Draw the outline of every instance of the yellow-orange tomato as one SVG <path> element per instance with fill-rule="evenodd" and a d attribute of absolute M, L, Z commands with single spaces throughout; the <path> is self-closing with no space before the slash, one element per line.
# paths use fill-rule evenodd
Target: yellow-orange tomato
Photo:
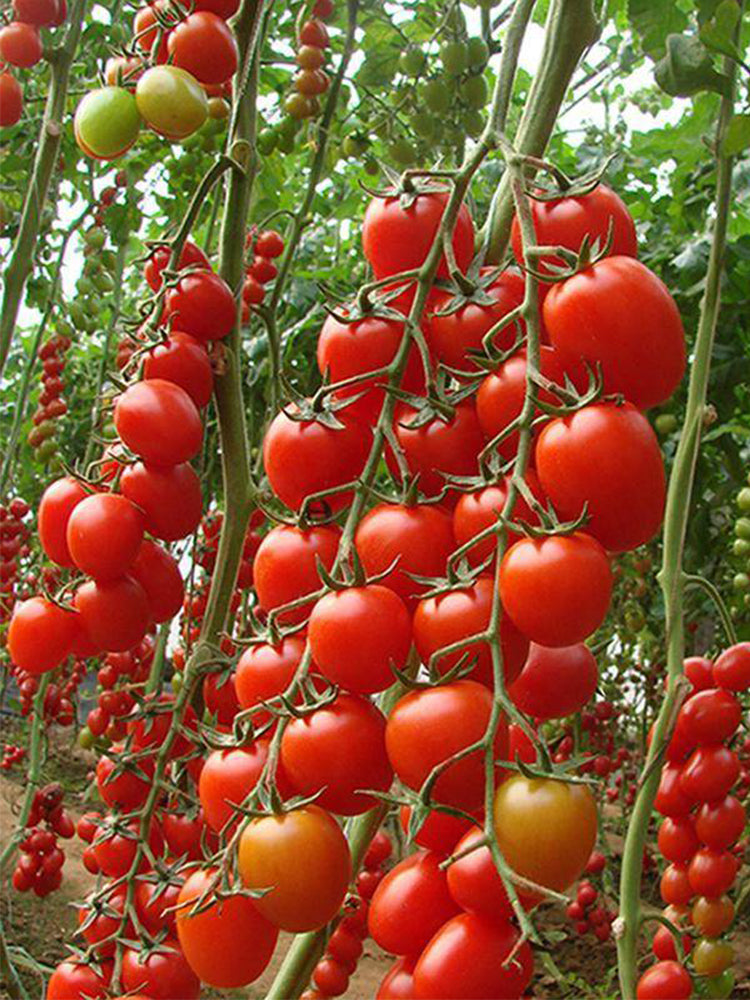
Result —
<path fill-rule="evenodd" d="M 270 962 L 279 932 L 258 910 L 253 900 L 239 894 L 216 900 L 196 914 L 190 914 L 210 885 L 216 870 L 203 869 L 194 872 L 187 880 L 180 891 L 176 919 L 178 938 L 186 959 L 192 970 L 206 984 L 220 988 L 235 988 L 249 984 L 259 977 Z"/>
<path fill-rule="evenodd" d="M 271 815 L 254 820 L 244 831 L 240 841 L 238 858 L 240 874 L 245 887 L 271 890 L 255 900 L 256 907 L 264 917 L 283 930 L 297 932 L 308 931 L 322 927 L 332 919 L 341 907 L 351 876 L 351 858 L 348 844 L 337 822 L 324 810 L 313 804 L 284 814 Z"/>
<path fill-rule="evenodd" d="M 692 907 L 692 922 L 701 935 L 712 938 L 718 937 L 730 927 L 734 918 L 735 908 L 731 900 L 726 896 L 711 898 L 701 896 L 696 899 Z"/>
<path fill-rule="evenodd" d="M 734 956 L 733 948 L 726 942 L 702 937 L 695 945 L 691 953 L 692 962 L 696 973 L 701 976 L 715 977 L 721 975 L 732 963 Z"/>
<path fill-rule="evenodd" d="M 593 796 L 587 786 L 544 778 L 528 778 L 518 774 L 505 781 L 495 793 L 494 822 L 499 845 L 507 862 L 516 873 L 539 885 L 560 891 L 570 886 L 583 872 L 596 840 L 597 830 L 597 813 Z"/>

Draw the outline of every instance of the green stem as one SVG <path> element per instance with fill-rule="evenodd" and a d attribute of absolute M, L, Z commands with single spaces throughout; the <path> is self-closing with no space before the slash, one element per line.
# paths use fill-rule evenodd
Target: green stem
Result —
<path fill-rule="evenodd" d="M 625 1000 L 631 1000 L 635 995 L 638 940 L 641 916 L 642 857 L 654 800 L 660 780 L 660 767 L 654 766 L 670 734 L 681 695 L 680 678 L 683 670 L 684 648 L 683 610 L 685 581 L 683 570 L 683 556 L 696 463 L 698 458 L 713 345 L 721 300 L 720 288 L 731 200 L 732 158 L 721 155 L 721 142 L 733 113 L 735 66 L 727 59 L 725 70 L 732 80 L 731 94 L 722 98 L 716 136 L 717 161 L 716 212 L 704 294 L 702 302 L 689 385 L 685 419 L 670 478 L 665 515 L 663 558 L 659 579 L 665 604 L 666 620 L 668 689 L 659 713 L 644 766 L 642 781 L 632 812 L 624 846 L 620 885 L 620 913 L 614 927 L 618 950 L 618 961 L 621 992 Z"/>
<path fill-rule="evenodd" d="M 514 141 L 517 154 L 540 156 L 544 153 L 573 74 L 583 53 L 598 37 L 600 27 L 593 12 L 591 0 L 553 0 L 548 14 L 544 45 L 537 74 L 534 79 Z M 487 263 L 497 263 L 502 260 L 507 243 L 514 211 L 510 174 L 506 171 L 495 194 L 485 228 L 488 242 Z"/>
<path fill-rule="evenodd" d="M 68 28 L 63 45 L 53 53 L 51 60 L 51 81 L 34 163 L 29 182 L 13 252 L 4 274 L 4 291 L 0 316 L 0 376 L 4 370 L 14 332 L 25 285 L 32 268 L 43 212 L 47 199 L 51 177 L 57 160 L 61 141 L 70 70 L 81 32 L 86 0 L 73 0 L 68 15 Z"/>

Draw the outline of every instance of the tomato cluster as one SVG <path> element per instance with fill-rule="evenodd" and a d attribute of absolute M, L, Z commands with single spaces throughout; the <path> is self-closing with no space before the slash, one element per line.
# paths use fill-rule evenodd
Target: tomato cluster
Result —
<path fill-rule="evenodd" d="M 231 92 L 231 80 L 238 67 L 239 54 L 236 39 L 226 20 L 236 12 L 238 5 L 235 1 L 186 3 L 181 0 L 155 0 L 139 9 L 134 16 L 132 47 L 126 53 L 108 60 L 104 73 L 106 85 L 89 93 L 79 102 L 74 119 L 74 132 L 79 148 L 87 155 L 100 160 L 112 160 L 122 155 L 135 143 L 143 123 L 156 133 L 171 141 L 181 141 L 196 132 L 209 117 L 224 118 L 230 113 L 226 98 Z"/>
<path fill-rule="evenodd" d="M 51 784 L 37 790 L 34 795 L 26 825 L 27 831 L 19 846 L 20 853 L 12 878 L 12 885 L 19 892 L 33 891 L 38 897 L 43 898 L 60 887 L 63 877 L 62 869 L 65 861 L 64 851 L 57 845 L 57 836 L 68 839 L 74 835 L 75 830 L 72 820 L 63 805 L 63 790 L 59 784 Z"/>
<path fill-rule="evenodd" d="M 19 496 L 0 506 L 0 623 L 7 621 L 10 617 L 14 602 L 19 573 L 19 561 L 30 552 L 28 542 L 30 535 L 30 530 L 23 520 L 29 512 L 29 505 Z"/>
<path fill-rule="evenodd" d="M 265 296 L 265 287 L 277 277 L 277 269 L 273 261 L 283 253 L 284 241 L 277 231 L 268 229 L 258 232 L 251 229 L 246 239 L 246 245 L 249 262 L 246 266 L 246 274 L 242 289 L 242 300 L 243 304 L 242 317 L 243 324 L 249 320 L 250 307 L 262 304 Z"/>
<path fill-rule="evenodd" d="M 0 128 L 16 124 L 20 120 L 23 108 L 23 90 L 19 82 L 8 67 L 29 68 L 39 63 L 44 53 L 44 39 L 40 30 L 58 27 L 64 23 L 67 15 L 67 0 L 12 0 L 12 20 L 0 27 Z"/>
<path fill-rule="evenodd" d="M 26 754 L 25 748 L 18 745 L 5 743 L 3 747 L 2 759 L 0 759 L 0 770 L 8 771 L 16 764 L 25 758 Z"/>
<path fill-rule="evenodd" d="M 746 827 L 746 810 L 732 792 L 740 773 L 739 755 L 730 747 L 743 716 L 738 694 L 750 689 L 750 643 L 741 643 L 725 650 L 714 662 L 700 656 L 685 661 L 685 674 L 691 688 L 678 714 L 667 749 L 655 805 L 664 818 L 658 832 L 659 851 L 669 863 L 661 877 L 661 896 L 667 907 L 664 915 L 685 932 L 681 943 L 695 974 L 715 982 L 731 977 L 732 947 L 722 936 L 731 928 L 735 909 L 728 895 L 739 869 L 743 847 L 737 844 Z M 662 962 L 678 959 L 675 943 L 667 928 L 661 926 L 653 940 L 653 951 Z M 639 987 L 638 997 L 658 996 Z M 694 942 L 689 932 L 691 926 L 700 937 Z"/>
<path fill-rule="evenodd" d="M 582 936 L 591 931 L 600 942 L 610 940 L 612 923 L 616 914 L 601 903 L 597 903 L 599 896 L 599 891 L 589 879 L 581 881 L 578 885 L 574 901 L 569 904 L 566 909 L 567 916 L 575 922 L 576 933 Z M 599 871 L 603 866 L 604 856 L 597 852 L 593 852 L 596 857 L 595 866 Z M 591 871 L 591 858 L 585 870 Z"/>
<path fill-rule="evenodd" d="M 42 388 L 32 420 L 33 426 L 27 437 L 27 441 L 41 462 L 46 463 L 55 456 L 58 446 L 56 438 L 56 423 L 68 410 L 67 403 L 63 396 L 64 388 L 63 375 L 66 364 L 65 356 L 72 344 L 71 338 L 63 334 L 56 333 L 43 344 L 38 355 L 42 363 Z"/>
<path fill-rule="evenodd" d="M 312 17 L 303 23 L 299 31 L 296 58 L 298 69 L 293 80 L 293 92 L 287 96 L 284 102 L 284 109 L 291 118 L 298 120 L 315 117 L 321 112 L 319 99 L 328 89 L 330 83 L 329 78 L 323 68 L 326 60 L 326 51 L 331 45 L 325 23 L 333 15 L 334 7 L 333 0 L 316 0 L 312 9 Z"/>

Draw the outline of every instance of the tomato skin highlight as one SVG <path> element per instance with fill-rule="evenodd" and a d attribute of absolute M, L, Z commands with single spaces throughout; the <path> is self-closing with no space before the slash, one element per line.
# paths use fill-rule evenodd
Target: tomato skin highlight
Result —
<path fill-rule="evenodd" d="M 358 694 L 369 694 L 381 691 L 390 686 L 397 678 L 390 666 L 404 670 L 412 641 L 412 621 L 404 603 L 394 592 L 377 583 L 361 587 L 354 587 L 332 592 L 320 598 L 313 609 L 308 626 L 308 634 L 313 660 L 323 675 L 343 689 Z"/>
<path fill-rule="evenodd" d="M 421 851 L 403 858 L 380 882 L 370 902 L 368 914 L 368 930 L 374 941 L 388 953 L 405 956 L 419 953 L 444 923 L 459 912 L 459 908 L 449 894 L 446 873 L 439 868 L 440 857 L 432 852 Z"/>
<path fill-rule="evenodd" d="M 620 393 L 637 408 L 645 410 L 665 402 L 679 385 L 684 373 L 686 362 L 684 333 L 679 311 L 666 287 L 657 276 L 634 258 L 620 256 L 606 258 L 552 288 L 545 298 L 543 312 L 544 322 L 553 345 L 601 366 L 605 393 Z M 638 310 L 638 326 L 633 324 L 634 302 Z"/>
<path fill-rule="evenodd" d="M 526 778 L 521 775 L 512 775 L 496 791 L 494 810 L 495 829 L 501 851 L 511 868 L 517 873 L 542 886 L 563 891 L 579 878 L 584 869 L 596 842 L 597 832 L 597 811 L 593 796 L 585 785 L 574 785 L 553 779 Z"/>
<path fill-rule="evenodd" d="M 7 636 L 7 646 L 12 662 L 21 669 L 33 675 L 39 675 L 57 667 L 72 650 L 79 626 L 74 614 L 41 597 L 33 597 L 16 606 L 11 619 Z"/>
<path fill-rule="evenodd" d="M 662 524 L 666 490 L 666 484 L 663 461 L 656 435 L 643 415 L 630 404 L 597 403 L 584 407 L 569 416 L 553 419 L 543 429 L 536 444 L 535 463 L 541 486 L 562 520 L 572 521 L 580 517 L 585 507 L 589 516 L 584 529 L 608 550 L 614 552 L 629 551 L 651 540 Z"/>
<path fill-rule="evenodd" d="M 425 259 L 434 240 L 448 199 L 447 190 L 418 194 L 408 208 L 402 208 L 398 197 L 389 196 L 373 198 L 365 213 L 362 230 L 362 240 L 364 255 L 372 266 L 375 278 L 379 279 L 421 266 Z M 457 217 L 452 243 L 458 267 L 465 272 L 474 254 L 474 227 L 468 208 L 463 203 Z M 448 277 L 447 264 L 443 255 L 437 270 L 437 277 Z"/>
<path fill-rule="evenodd" d="M 508 693 L 515 705 L 527 714 L 540 719 L 564 718 L 580 710 L 594 695 L 598 681 L 598 670 L 596 661 L 590 650 L 583 643 L 551 649 L 532 643 L 529 648 L 529 654 L 519 676 L 509 687 Z"/>
<path fill-rule="evenodd" d="M 602 546 L 590 536 L 578 531 L 566 536 L 552 536 L 542 539 L 525 538 L 515 543 L 505 554 L 500 570 L 500 595 L 505 610 L 519 630 L 535 643 L 550 647 L 575 645 L 591 635 L 603 622 L 609 605 L 612 587 L 612 575 L 608 558 Z"/>
<path fill-rule="evenodd" d="M 515 953 L 515 961 L 504 968 L 503 961 L 515 948 L 519 932 L 508 922 L 489 920 L 476 914 L 465 913 L 452 918 L 436 933 L 418 959 L 414 972 L 414 997 L 418 1000 L 508 1000 L 519 997 L 529 984 L 533 971 L 533 956 L 528 942 L 524 942 Z"/>
<path fill-rule="evenodd" d="M 402 782 L 417 791 L 429 775 L 433 767 L 482 738 L 490 718 L 493 696 L 485 686 L 470 680 L 459 680 L 438 687 L 411 691 L 398 701 L 388 719 L 386 730 L 386 746 L 393 769 Z M 453 806 L 471 813 L 482 806 L 484 791 L 484 767 L 482 752 L 478 750 L 455 762 L 440 775 L 432 790 L 434 801 Z M 502 716 L 495 739 L 496 758 L 507 758 L 507 723 Z"/>
<path fill-rule="evenodd" d="M 243 884 L 250 889 L 272 889 L 254 902 L 256 909 L 277 928 L 296 933 L 314 930 L 324 926 L 335 917 L 342 905 L 351 876 L 351 857 L 348 844 L 338 824 L 328 813 L 313 804 L 284 814 L 266 816 L 252 821 L 243 832 L 239 845 L 238 864 Z M 299 865 L 300 858 L 304 858 L 304 867 Z"/>
<path fill-rule="evenodd" d="M 324 789 L 315 802 L 321 807 L 342 815 L 360 815 L 374 806 L 377 800 L 360 790 L 366 788 L 385 792 L 390 788 L 393 774 L 385 749 L 385 720 L 381 712 L 365 698 L 342 693 L 332 702 L 299 719 L 293 719 L 286 728 L 281 741 L 280 762 L 296 794 L 307 796 Z"/>

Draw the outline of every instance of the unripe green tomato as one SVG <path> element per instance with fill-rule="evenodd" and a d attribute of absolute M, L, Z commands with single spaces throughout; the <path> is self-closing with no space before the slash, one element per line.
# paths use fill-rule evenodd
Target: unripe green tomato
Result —
<path fill-rule="evenodd" d="M 77 281 L 76 286 L 77 291 L 80 295 L 85 296 L 93 294 L 94 290 L 94 285 L 92 280 L 84 275 Z"/>
<path fill-rule="evenodd" d="M 470 110 L 465 113 L 464 121 L 466 132 L 470 137 L 476 139 L 481 135 L 485 125 L 485 118 L 481 111 L 477 110 Z"/>
<path fill-rule="evenodd" d="M 87 726 L 83 726 L 79 732 L 78 737 L 79 746 L 83 749 L 88 750 L 93 748 L 95 740 L 93 734 Z"/>
<path fill-rule="evenodd" d="M 639 607 L 628 607 L 625 612 L 625 623 L 628 630 L 634 632 L 640 631 L 645 625 L 646 621 L 644 611 Z"/>
<path fill-rule="evenodd" d="M 82 304 L 77 301 L 72 301 L 68 307 L 68 311 L 71 321 L 77 329 L 83 328 L 86 320 L 86 314 Z"/>
<path fill-rule="evenodd" d="M 195 132 L 203 125 L 208 115 L 208 100 L 205 92 L 196 79 L 186 71 L 173 65 L 158 65 L 149 69 L 140 77 L 136 86 L 136 102 L 141 116 L 154 131 L 172 140 L 181 140 Z"/>
<path fill-rule="evenodd" d="M 468 66 L 468 50 L 465 43 L 459 41 L 445 42 L 441 47 L 440 52 L 440 59 L 445 72 L 452 76 L 458 76 L 465 72 Z"/>
<path fill-rule="evenodd" d="M 695 970 L 698 975 L 714 978 L 720 976 L 732 963 L 734 956 L 733 948 L 727 942 L 715 939 L 701 938 L 695 944 L 691 953 L 691 959 Z"/>
<path fill-rule="evenodd" d="M 99 250 L 103 248 L 106 240 L 106 234 L 100 226 L 93 226 L 84 232 L 84 242 L 91 248 Z"/>
<path fill-rule="evenodd" d="M 743 538 L 736 538 L 733 543 L 732 550 L 734 555 L 741 558 L 744 558 L 750 555 L 750 541 Z"/>
<path fill-rule="evenodd" d="M 215 96 L 208 99 L 208 111 L 210 120 L 219 122 L 228 118 L 231 110 L 228 102 L 223 97 Z"/>
<path fill-rule="evenodd" d="M 433 116 L 429 113 L 425 111 L 417 111 L 410 117 L 410 126 L 414 133 L 420 138 L 427 140 L 433 138 L 436 132 L 436 122 Z"/>
<path fill-rule="evenodd" d="M 677 429 L 678 423 L 676 416 L 670 413 L 662 413 L 657 416 L 654 422 L 657 433 L 661 436 L 666 436 L 672 433 Z"/>
<path fill-rule="evenodd" d="M 371 176 L 377 176 L 380 169 L 376 159 L 371 156 L 367 156 L 363 163 L 363 168 L 366 173 Z"/>
<path fill-rule="evenodd" d="M 276 147 L 277 143 L 277 133 L 271 128 L 263 128 L 258 134 L 256 142 L 257 148 L 261 155 L 266 156 L 272 153 Z"/>
<path fill-rule="evenodd" d="M 114 422 L 110 421 L 104 425 L 103 430 L 103 435 L 109 439 L 117 435 L 117 430 Z"/>
<path fill-rule="evenodd" d="M 94 276 L 92 280 L 95 287 L 99 292 L 106 293 L 113 291 L 115 285 L 113 277 L 107 272 L 103 271 Z"/>
<path fill-rule="evenodd" d="M 120 87 L 103 87 L 88 93 L 78 104 L 74 118 L 74 132 L 77 143 L 84 153 L 97 159 L 110 160 L 122 155 L 136 141 L 142 122 L 136 99 L 127 89 Z"/>
<path fill-rule="evenodd" d="M 56 454 L 58 445 L 54 437 L 51 437 L 42 442 L 40 446 L 37 449 L 36 454 L 38 459 L 43 462 L 46 462 Z"/>
<path fill-rule="evenodd" d="M 279 151 L 284 154 L 292 153 L 295 147 L 295 136 L 293 132 L 287 129 L 280 128 L 277 132 L 276 144 Z"/>
<path fill-rule="evenodd" d="M 444 113 L 450 109 L 452 102 L 452 96 L 450 88 L 441 79 L 435 79 L 427 82 L 422 89 L 422 98 L 427 108 L 434 113 Z"/>
<path fill-rule="evenodd" d="M 750 586 L 750 576 L 743 572 L 735 574 L 733 581 L 733 586 L 735 590 L 742 591 L 747 590 Z"/>
<path fill-rule="evenodd" d="M 705 985 L 708 996 L 717 1000 L 725 1000 L 733 995 L 735 983 L 735 976 L 732 969 L 728 968 L 718 976 L 711 977 L 706 979 Z"/>
<path fill-rule="evenodd" d="M 36 435 L 40 442 L 48 439 L 55 434 L 55 424 L 53 420 L 43 420 L 36 426 Z"/>
<path fill-rule="evenodd" d="M 328 170 L 333 170 L 341 158 L 342 154 L 341 146 L 336 143 L 329 143 L 326 153 L 325 159 Z"/>
<path fill-rule="evenodd" d="M 467 51 L 469 67 L 475 69 L 483 68 L 489 60 L 490 54 L 489 48 L 483 38 L 474 36 L 468 39 L 467 44 Z"/>
<path fill-rule="evenodd" d="M 298 92 L 293 92 L 286 97 L 284 101 L 284 109 L 293 119 L 300 120 L 311 117 L 313 113 L 312 102 L 308 97 Z"/>
<path fill-rule="evenodd" d="M 354 158 L 364 155 L 369 147 L 369 141 L 363 136 L 352 133 L 344 138 L 342 145 L 343 154 L 348 157 Z"/>
<path fill-rule="evenodd" d="M 742 517 L 735 522 L 735 535 L 739 538 L 750 541 L 750 518 Z"/>
<path fill-rule="evenodd" d="M 422 74 L 425 68 L 427 60 L 426 56 L 419 48 L 413 47 L 405 50 L 401 55 L 399 59 L 399 66 L 403 74 L 410 77 L 416 77 Z"/>
<path fill-rule="evenodd" d="M 174 693 L 177 694 L 181 689 L 183 685 L 183 680 L 181 672 L 175 672 L 171 679 L 171 685 Z"/>
<path fill-rule="evenodd" d="M 488 99 L 489 93 L 488 85 L 483 75 L 469 76 L 461 85 L 460 90 L 460 96 L 469 109 L 476 110 L 482 109 L 486 104 Z"/>
<path fill-rule="evenodd" d="M 200 147 L 203 152 L 213 152 L 216 148 L 216 139 L 213 135 L 205 133 L 201 136 Z"/>
<path fill-rule="evenodd" d="M 388 157 L 395 163 L 401 166 L 408 166 L 412 165 L 416 162 L 417 156 L 415 148 L 406 138 L 400 137 L 393 141 L 388 148 Z"/>
<path fill-rule="evenodd" d="M 60 319 L 56 324 L 56 332 L 61 336 L 71 339 L 74 337 L 75 331 L 72 325 L 66 319 Z"/>
<path fill-rule="evenodd" d="M 736 500 L 738 508 L 744 513 L 750 513 L 750 487 L 743 487 L 737 495 Z"/>

